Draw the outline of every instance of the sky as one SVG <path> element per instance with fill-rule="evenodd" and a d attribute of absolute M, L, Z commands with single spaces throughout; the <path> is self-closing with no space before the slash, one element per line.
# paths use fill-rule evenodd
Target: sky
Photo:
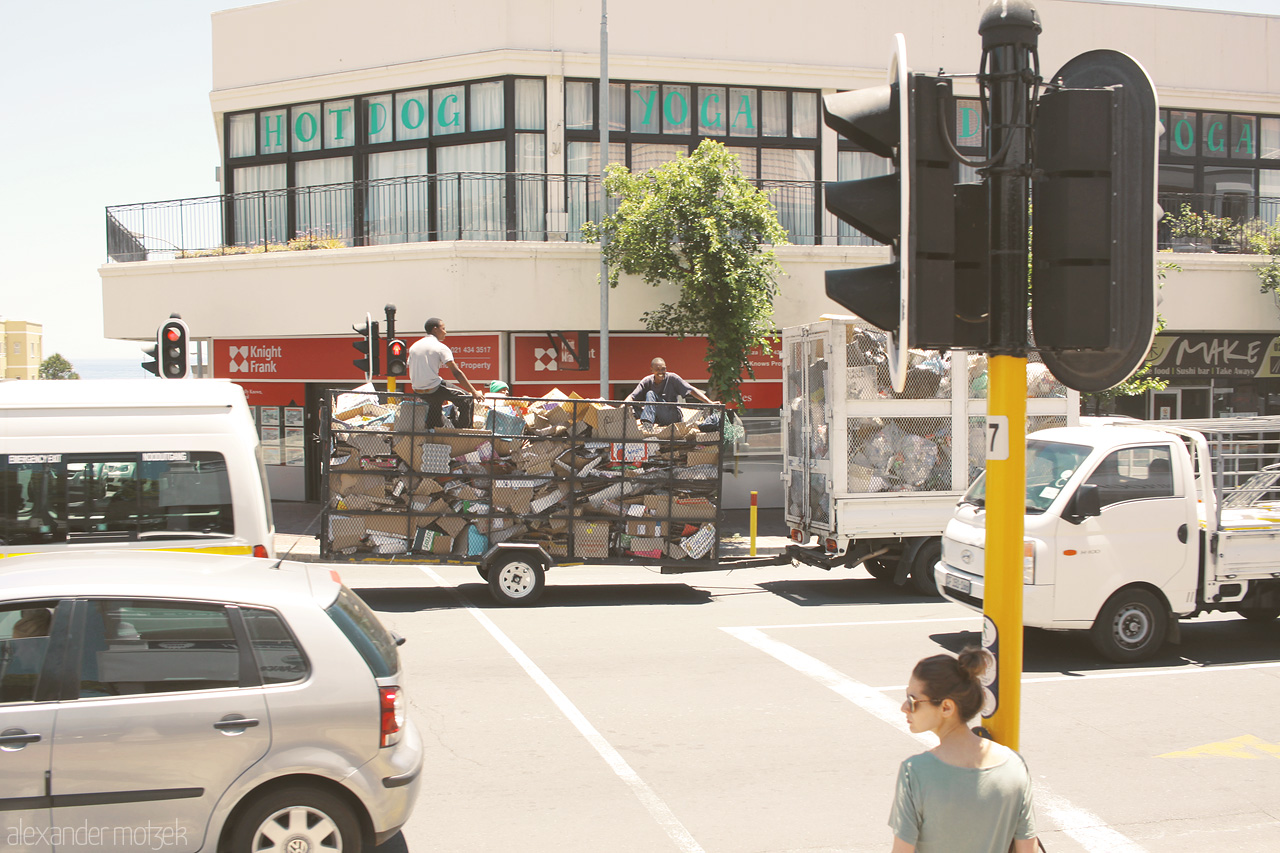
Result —
<path fill-rule="evenodd" d="M 0 78 L 7 120 L 0 141 L 5 166 L 0 191 L 0 316 L 43 323 L 45 357 L 57 351 L 70 360 L 138 356 L 140 344 L 104 339 L 99 266 L 105 263 L 105 206 L 215 195 L 220 190 L 214 175 L 220 160 L 209 98 L 211 83 L 211 12 L 250 4 L 215 0 L 31 0 L 5 4 L 6 46 L 0 53 Z M 1280 13 L 1280 0 L 1167 0 L 1157 5 L 1271 14 Z M 156 306 L 157 326 L 168 315 L 165 306 Z"/>

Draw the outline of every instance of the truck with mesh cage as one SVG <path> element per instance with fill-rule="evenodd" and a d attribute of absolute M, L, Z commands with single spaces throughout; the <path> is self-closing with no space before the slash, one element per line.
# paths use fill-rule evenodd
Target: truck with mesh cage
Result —
<path fill-rule="evenodd" d="M 788 549 L 794 560 L 826 569 L 861 566 L 874 577 L 904 586 L 909 580 L 920 593 L 938 595 L 933 570 L 941 555 L 941 536 L 959 499 L 985 466 L 986 358 L 981 353 L 913 351 L 903 392 L 893 392 L 884 355 L 885 334 L 855 317 L 832 317 L 783 330 L 783 472 L 785 516 L 792 540 L 804 547 Z M 1034 356 L 1028 363 L 1027 431 L 1078 423 L 1079 393 L 1063 387 Z"/>

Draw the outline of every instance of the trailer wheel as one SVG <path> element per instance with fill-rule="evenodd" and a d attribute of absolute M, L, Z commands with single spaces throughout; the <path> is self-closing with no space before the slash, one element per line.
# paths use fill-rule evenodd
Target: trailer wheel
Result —
<path fill-rule="evenodd" d="M 1280 608 L 1270 607 L 1250 607 L 1248 608 L 1242 608 L 1239 612 L 1246 619 L 1252 623 L 1257 624 L 1267 624 L 1273 621 L 1280 616 Z"/>
<path fill-rule="evenodd" d="M 865 560 L 861 565 L 864 570 L 866 570 L 871 577 L 877 580 L 887 582 L 892 582 L 896 571 L 896 566 L 877 559 Z"/>
<path fill-rule="evenodd" d="M 485 565 L 481 564 L 476 566 L 477 571 L 480 576 L 483 580 L 488 581 L 489 579 L 489 568 Z"/>
<path fill-rule="evenodd" d="M 1166 606 L 1155 594 L 1143 589 L 1130 588 L 1118 591 L 1104 604 L 1090 632 L 1093 645 L 1107 659 L 1122 663 L 1141 661 L 1152 657 L 1164 643 L 1169 617 Z"/>
<path fill-rule="evenodd" d="M 912 558 L 911 578 L 914 586 L 919 593 L 926 596 L 939 597 L 934 572 L 935 564 L 940 561 L 942 553 L 941 542 L 940 538 L 929 538 L 918 546 Z"/>
<path fill-rule="evenodd" d="M 542 594 L 545 584 L 545 571 L 540 561 L 526 553 L 517 553 L 502 557 L 491 563 L 487 573 L 487 578 L 493 598 L 501 605 L 528 605 L 534 603 Z"/>

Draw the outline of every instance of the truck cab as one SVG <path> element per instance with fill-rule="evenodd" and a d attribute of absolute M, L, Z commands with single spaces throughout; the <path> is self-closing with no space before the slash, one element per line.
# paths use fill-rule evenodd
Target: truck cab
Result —
<path fill-rule="evenodd" d="M 1089 630 L 1097 650 L 1114 661 L 1133 661 L 1150 657 L 1176 629 L 1178 619 L 1216 608 L 1265 615 L 1266 585 L 1252 587 L 1224 569 L 1220 561 L 1238 527 L 1235 510 L 1222 511 L 1223 464 L 1238 456 L 1197 430 L 1170 425 L 1164 428 L 1136 423 L 1049 429 L 1027 438 L 1024 534 L 1024 625 L 1053 630 Z M 943 596 L 981 611 L 984 596 L 985 480 L 982 476 L 966 491 L 944 533 L 941 561 L 936 566 L 937 583 Z"/>

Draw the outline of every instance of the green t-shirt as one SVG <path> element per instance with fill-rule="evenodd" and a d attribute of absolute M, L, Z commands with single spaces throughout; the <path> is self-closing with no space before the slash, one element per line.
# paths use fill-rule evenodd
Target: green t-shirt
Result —
<path fill-rule="evenodd" d="M 1014 838 L 1026 840 L 1035 836 L 1032 790 L 1029 772 L 1021 755 L 998 744 L 1007 754 L 1002 764 L 986 768 L 962 768 L 946 764 L 928 751 L 902 761 L 889 823 L 896 837 L 914 845 L 919 853 L 1007 853 Z"/>

